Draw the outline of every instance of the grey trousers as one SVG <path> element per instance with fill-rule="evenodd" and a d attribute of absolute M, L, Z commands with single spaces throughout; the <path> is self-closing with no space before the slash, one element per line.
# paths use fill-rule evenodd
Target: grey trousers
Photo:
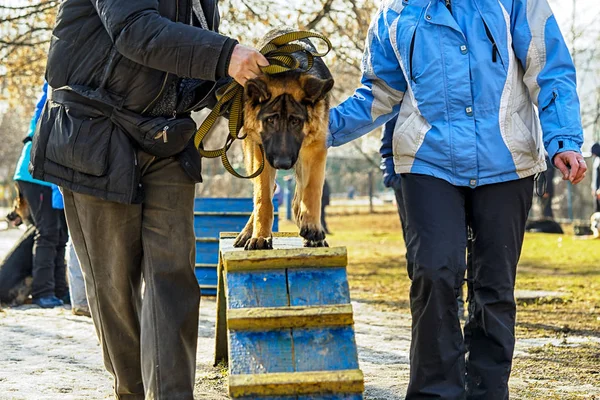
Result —
<path fill-rule="evenodd" d="M 89 309 L 85 289 L 85 285 L 82 271 L 71 239 L 67 244 L 67 271 L 69 290 L 72 309 Z"/>
<path fill-rule="evenodd" d="M 195 246 L 193 219 L 194 184 L 174 159 L 157 159 L 140 151 L 138 155 L 145 197 L 143 204 L 127 205 L 106 201 L 90 196 L 64 191 L 65 209 L 71 234 L 83 271 L 91 314 L 102 347 L 105 366 L 115 379 L 114 387 L 116 398 L 124 400 L 139 399 L 174 400 L 193 399 L 200 291 L 194 274 Z M 145 286 L 142 294 L 142 278 Z"/>

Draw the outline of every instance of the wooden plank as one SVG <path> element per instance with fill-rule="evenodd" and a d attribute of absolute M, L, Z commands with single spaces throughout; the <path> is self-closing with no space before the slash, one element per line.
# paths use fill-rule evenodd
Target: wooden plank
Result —
<path fill-rule="evenodd" d="M 228 310 L 227 321 L 229 329 L 236 330 L 267 330 L 291 328 L 320 327 L 345 326 L 353 324 L 353 316 L 352 307 L 350 304 L 340 305 L 301 307 L 241 308 Z"/>
<path fill-rule="evenodd" d="M 261 374 L 269 372 L 293 372 L 293 347 L 291 330 L 283 330 L 263 332 L 241 331 L 229 330 L 229 359 L 230 375 Z"/>
<path fill-rule="evenodd" d="M 224 275 L 222 263 L 220 262 L 217 268 L 218 283 L 217 300 L 217 310 L 215 332 L 215 357 L 214 364 L 215 366 L 221 362 L 228 362 L 228 349 L 227 326 L 227 306 Z"/>
<path fill-rule="evenodd" d="M 216 288 L 218 281 L 216 268 L 212 267 L 202 267 L 200 268 L 195 268 L 195 274 L 198 281 L 199 285 L 204 286 L 210 286 Z"/>
<path fill-rule="evenodd" d="M 194 211 L 218 211 L 222 210 L 233 211 L 252 211 L 253 207 L 253 198 L 196 198 L 194 204 Z"/>
<path fill-rule="evenodd" d="M 197 243 L 218 243 L 219 241 L 219 239 L 210 237 L 196 237 L 195 239 Z"/>
<path fill-rule="evenodd" d="M 295 371 L 301 371 L 328 370 L 346 370 L 359 368 L 357 354 L 354 331 L 352 326 L 337 327 L 318 329 L 293 329 L 293 338 L 295 353 Z"/>
<path fill-rule="evenodd" d="M 309 396 L 298 396 L 296 400 L 363 400 L 363 396 L 362 393 L 348 393 L 344 394 L 322 394 L 317 396 L 313 395 Z"/>
<path fill-rule="evenodd" d="M 207 242 L 196 242 L 196 256 L 195 263 L 212 264 L 216 265 L 218 263 L 219 251 L 219 245 L 217 242 L 213 243 Z"/>
<path fill-rule="evenodd" d="M 273 232 L 273 237 L 276 238 L 297 238 L 299 237 L 297 232 Z M 223 239 L 229 239 L 236 238 L 239 233 L 240 232 L 227 232 L 225 231 L 220 233 L 220 238 Z"/>
<path fill-rule="evenodd" d="M 218 239 L 221 231 L 241 231 L 247 223 L 250 213 L 246 213 L 248 215 L 231 215 L 223 216 L 225 215 L 218 216 L 194 215 L 194 228 L 195 236 L 200 237 L 210 237 Z"/>
<path fill-rule="evenodd" d="M 261 307 L 284 307 L 289 305 L 285 270 L 277 271 L 260 271 L 233 273 L 225 273 L 225 284 L 228 310 L 240 308 Z"/>
<path fill-rule="evenodd" d="M 303 248 L 303 239 L 294 233 L 290 233 L 286 236 L 280 236 L 274 231 L 273 240 L 273 249 L 296 249 Z M 233 234 L 231 237 L 221 238 L 220 243 L 220 250 L 222 253 L 237 252 L 245 252 L 244 248 L 238 248 L 234 247 L 235 238 L 237 237 L 237 234 Z M 224 233 L 228 235 L 232 233 L 226 232 Z"/>
<path fill-rule="evenodd" d="M 340 371 L 321 371 L 286 373 L 269 373 L 250 375 L 230 375 L 229 380 L 229 392 L 232 397 L 275 395 L 334 393 L 362 393 L 364 390 L 364 380 L 362 371 L 358 370 L 344 370 Z"/>
<path fill-rule="evenodd" d="M 321 268 L 344 267 L 347 263 L 347 253 L 345 247 L 337 247 L 333 248 L 304 248 L 284 249 L 262 250 L 239 252 L 234 251 L 230 252 L 223 252 L 223 260 L 226 272 L 243 271 L 251 271 L 259 269 L 312 268 Z"/>
<path fill-rule="evenodd" d="M 235 398 L 238 400 L 363 400 L 363 395 L 358 393 L 347 393 L 345 394 L 316 394 L 307 395 L 277 396 L 247 396 Z"/>
<path fill-rule="evenodd" d="M 288 269 L 288 286 L 291 306 L 331 305 L 336 304 L 350 304 L 350 296 L 347 277 L 346 268 L 332 268 L 324 269 L 320 268 L 298 269 Z"/>

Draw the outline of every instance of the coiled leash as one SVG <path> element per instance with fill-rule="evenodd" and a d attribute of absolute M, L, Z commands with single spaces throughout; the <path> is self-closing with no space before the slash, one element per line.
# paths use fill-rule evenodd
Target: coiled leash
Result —
<path fill-rule="evenodd" d="M 246 135 L 238 135 L 243 125 L 243 99 L 244 87 L 233 80 L 218 96 L 218 101 L 211 112 L 203 122 L 195 134 L 194 143 L 202 157 L 211 158 L 220 157 L 223 165 L 227 171 L 238 178 L 251 179 L 261 174 L 264 168 L 265 156 L 263 146 L 259 144 L 261 155 L 261 163 L 257 171 L 248 176 L 244 176 L 235 171 L 228 159 L 227 152 L 236 139 L 245 140 Z M 324 36 L 318 33 L 307 31 L 290 31 L 277 36 L 268 42 L 265 46 L 261 48 L 260 52 L 271 64 L 260 69 L 264 74 L 273 75 L 298 69 L 302 72 L 308 72 L 314 64 L 314 57 L 323 57 L 328 54 L 332 46 L 330 41 Z M 220 116 L 224 115 L 229 110 L 229 134 L 223 147 L 216 150 L 203 150 L 202 143 L 205 137 L 210 131 Z M 309 49 L 305 46 L 295 42 L 310 38 L 319 39 L 325 43 L 327 48 L 324 52 Z M 300 63 L 292 54 L 303 52 L 307 60 L 306 68 L 301 68 Z"/>

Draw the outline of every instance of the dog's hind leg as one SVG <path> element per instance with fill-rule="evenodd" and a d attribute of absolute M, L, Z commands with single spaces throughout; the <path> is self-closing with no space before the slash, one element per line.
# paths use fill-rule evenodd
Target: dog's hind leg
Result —
<path fill-rule="evenodd" d="M 327 247 L 328 245 L 325 239 L 325 233 L 321 224 L 321 200 L 325 176 L 326 159 L 327 153 L 326 149 L 320 142 L 316 142 L 301 150 L 299 160 L 299 164 L 296 169 L 296 178 L 297 182 L 294 203 L 294 213 L 296 217 L 296 222 L 300 230 L 300 234 L 305 240 L 305 247 Z"/>

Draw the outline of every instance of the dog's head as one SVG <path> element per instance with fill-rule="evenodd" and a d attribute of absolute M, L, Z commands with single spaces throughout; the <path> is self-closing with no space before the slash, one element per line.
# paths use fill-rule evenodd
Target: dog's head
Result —
<path fill-rule="evenodd" d="M 30 219 L 30 215 L 29 208 L 28 204 L 24 197 L 16 185 L 17 195 L 13 203 L 13 210 L 5 218 L 14 226 L 18 226 Z"/>
<path fill-rule="evenodd" d="M 290 169 L 295 165 L 302 145 L 315 140 L 325 140 L 327 130 L 329 105 L 327 96 L 334 84 L 333 78 L 322 79 L 309 74 L 281 74 L 270 76 L 261 76 L 248 81 L 245 88 L 245 110 L 244 129 L 250 139 L 263 145 L 267 160 L 271 166 L 277 169 Z"/>

